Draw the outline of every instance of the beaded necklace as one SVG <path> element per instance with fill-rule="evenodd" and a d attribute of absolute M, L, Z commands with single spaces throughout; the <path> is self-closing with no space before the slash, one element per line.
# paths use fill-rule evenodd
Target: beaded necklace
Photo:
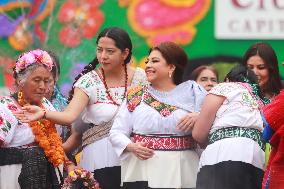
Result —
<path fill-rule="evenodd" d="M 101 68 L 102 78 L 103 83 L 106 90 L 107 95 L 109 99 L 113 102 L 114 105 L 119 106 L 121 105 L 115 101 L 112 96 L 111 97 L 110 91 L 106 82 L 105 78 L 105 74 L 103 68 Z M 122 101 L 125 99 L 127 91 L 127 86 L 128 78 L 127 67 L 126 64 L 124 68 L 125 72 L 125 80 L 124 93 Z"/>

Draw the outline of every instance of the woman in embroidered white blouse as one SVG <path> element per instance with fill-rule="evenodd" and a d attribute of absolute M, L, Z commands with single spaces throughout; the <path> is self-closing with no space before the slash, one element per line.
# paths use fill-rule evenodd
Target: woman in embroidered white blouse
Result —
<path fill-rule="evenodd" d="M 110 132 L 110 138 L 115 150 L 122 160 L 122 178 L 123 188 L 130 189 L 165 188 L 195 188 L 197 170 L 199 159 L 197 152 L 195 151 L 196 145 L 191 136 L 191 126 L 194 124 L 197 113 L 190 113 L 199 111 L 203 99 L 207 93 L 203 88 L 193 81 L 189 81 L 182 83 L 183 71 L 187 61 L 187 56 L 183 49 L 172 42 L 164 42 L 152 48 L 147 60 L 145 72 L 148 80 L 151 84 L 143 87 L 135 87 L 129 90 L 127 97 L 127 101 L 123 104 L 115 120 L 112 128 Z"/>
<path fill-rule="evenodd" d="M 265 160 L 264 155 L 264 145 L 262 138 L 263 123 L 260 112 L 263 105 L 269 101 L 261 92 L 257 84 L 257 79 L 253 72 L 247 68 L 239 65 L 231 70 L 226 78 L 228 82 L 219 84 L 211 90 L 206 97 L 202 106 L 200 114 L 194 126 L 193 133 L 194 139 L 200 143 L 210 142 L 200 157 L 199 172 L 197 178 L 197 189 L 260 189 L 262 180 Z"/>
<path fill-rule="evenodd" d="M 88 127 L 86 140 L 84 140 L 85 132 L 80 136 L 83 136 L 84 147 L 82 154 L 80 164 L 83 168 L 93 172 L 95 177 L 98 181 L 102 189 L 116 189 L 120 188 L 120 162 L 111 145 L 108 138 L 108 130 L 111 126 L 111 124 L 105 127 L 105 123 L 110 122 L 126 95 L 128 86 L 134 86 L 138 84 L 146 84 L 145 72 L 141 69 L 137 68 L 132 68 L 128 63 L 130 62 L 132 53 L 132 42 L 127 32 L 120 28 L 116 27 L 111 27 L 103 30 L 98 36 L 97 41 L 96 58 L 90 64 L 86 66 L 82 73 L 76 78 L 71 95 L 70 102 L 66 109 L 62 112 L 48 111 L 44 112 L 41 108 L 33 106 L 28 106 L 22 109 L 33 114 L 19 114 L 22 120 L 26 122 L 40 118 L 44 116 L 48 119 L 63 125 L 68 125 L 75 121 L 78 116 L 82 113 L 82 118 L 85 123 L 91 124 L 90 129 Z M 99 62 L 101 66 L 97 68 Z"/>

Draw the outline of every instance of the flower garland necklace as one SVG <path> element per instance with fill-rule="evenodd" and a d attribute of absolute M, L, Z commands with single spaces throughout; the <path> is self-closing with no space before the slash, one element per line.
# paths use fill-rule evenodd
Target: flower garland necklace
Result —
<path fill-rule="evenodd" d="M 43 150 L 49 161 L 50 162 L 56 167 L 63 163 L 64 161 L 64 151 L 62 147 L 62 141 L 60 137 L 58 135 L 54 123 L 46 119 L 40 119 L 42 120 L 34 121 L 30 122 L 29 124 L 35 137 L 35 140 Z M 22 92 L 18 92 L 18 105 L 23 106 L 28 103 L 24 100 Z M 39 105 L 43 108 L 43 104 Z"/>
<path fill-rule="evenodd" d="M 115 101 L 112 96 L 111 97 L 110 91 L 107 85 L 105 78 L 105 74 L 103 68 L 101 68 L 102 78 L 103 83 L 106 90 L 107 95 L 109 99 L 113 102 L 114 105 L 119 106 L 121 105 Z M 127 91 L 127 89 L 128 85 L 127 87 L 128 78 L 127 67 L 126 64 L 124 68 L 125 74 L 125 84 L 124 93 L 122 101 L 125 99 Z"/>

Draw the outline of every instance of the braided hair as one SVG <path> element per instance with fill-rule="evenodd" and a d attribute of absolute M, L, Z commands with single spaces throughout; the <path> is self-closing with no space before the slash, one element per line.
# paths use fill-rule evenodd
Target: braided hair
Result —
<path fill-rule="evenodd" d="M 132 43 L 130 38 L 127 32 L 124 30 L 118 27 L 111 27 L 104 29 L 98 36 L 96 42 L 97 45 L 98 43 L 100 38 L 105 37 L 111 38 L 115 42 L 115 46 L 121 50 L 122 51 L 126 50 L 124 49 L 129 49 L 129 53 L 127 57 L 124 62 L 126 64 L 130 62 L 132 54 Z M 71 92 L 70 90 L 69 95 L 68 101 L 70 102 L 72 100 L 74 92 L 74 85 L 78 80 L 80 77 L 95 69 L 100 64 L 96 56 L 89 64 L 85 66 L 81 73 L 77 76 L 76 76 L 72 86 Z"/>
<path fill-rule="evenodd" d="M 72 100 L 74 92 L 74 86 L 77 81 L 78 81 L 80 77 L 95 69 L 96 67 L 99 63 L 96 57 L 95 58 L 95 59 L 91 61 L 88 65 L 86 65 L 79 75 L 76 76 L 74 81 L 72 85 L 72 88 L 69 93 L 68 102 L 70 102 Z"/>
<path fill-rule="evenodd" d="M 264 104 L 268 104 L 270 101 L 263 93 L 260 89 L 258 83 L 257 77 L 252 70 L 251 70 L 245 66 L 241 65 L 237 65 L 227 74 L 224 80 L 225 82 L 228 80 L 231 82 L 237 82 L 248 83 L 251 87 L 253 91 L 253 93 L 259 97 Z"/>

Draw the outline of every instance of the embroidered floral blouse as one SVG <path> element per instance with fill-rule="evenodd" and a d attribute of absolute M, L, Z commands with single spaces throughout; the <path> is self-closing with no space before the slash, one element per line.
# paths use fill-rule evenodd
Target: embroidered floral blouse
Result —
<path fill-rule="evenodd" d="M 113 104 L 113 102 L 109 99 L 104 85 L 100 77 L 95 71 L 91 71 L 83 76 L 76 82 L 75 87 L 79 88 L 87 94 L 89 98 L 89 103 L 81 115 L 84 123 L 91 123 L 97 126 L 104 122 L 108 122 L 114 115 L 117 110 L 118 106 Z M 80 161 L 80 166 L 90 171 L 103 168 L 108 167 L 120 166 L 120 162 L 110 142 L 108 137 L 107 137 L 88 145 L 83 149 Z M 134 75 L 132 79 L 131 86 L 135 86 L 141 84 L 146 84 L 147 82 L 145 72 L 140 68 L 136 68 Z M 124 98 L 125 90 L 125 86 L 115 87 L 109 88 L 112 97 L 114 101 L 120 104 Z M 75 123 L 73 126 L 77 131 L 82 133 L 87 129 L 89 124 Z"/>
<path fill-rule="evenodd" d="M 222 96 L 226 98 L 224 102 L 217 112 L 216 114 L 216 118 L 210 131 L 211 133 L 218 129 L 225 127 L 240 126 L 245 127 L 249 127 L 259 129 L 261 132 L 263 128 L 263 123 L 260 114 L 259 110 L 263 105 L 256 96 L 252 95 L 251 88 L 247 84 L 237 83 L 222 83 L 211 89 L 210 94 Z"/>
<path fill-rule="evenodd" d="M 110 132 L 110 139 L 118 155 L 121 155 L 128 144 L 131 143 L 130 137 L 131 133 L 144 134 L 168 134 L 182 136 L 189 134 L 190 133 L 185 133 L 176 129 L 178 123 L 188 112 L 198 112 L 205 96 L 208 93 L 194 81 L 188 81 L 179 85 L 174 89 L 168 92 L 159 92 L 149 85 L 142 87 L 136 87 L 129 90 L 127 101 L 122 106 L 115 120 L 112 128 Z"/>
<path fill-rule="evenodd" d="M 229 127 L 242 127 L 258 129 L 259 131 L 263 131 L 263 124 L 260 113 L 259 109 L 261 105 L 257 97 L 252 94 L 250 88 L 247 84 L 235 83 L 221 83 L 216 86 L 209 91 L 210 94 L 221 96 L 225 97 L 226 99 L 216 113 L 216 117 L 210 130 L 210 134 L 219 129 Z M 205 150 L 201 154 L 199 167 L 202 167 L 206 165 L 213 165 L 221 162 L 228 161 L 238 161 L 247 163 L 264 170 L 264 165 L 265 161 L 264 156 L 264 152 L 261 148 L 259 144 L 255 141 L 245 137 L 234 137 L 232 138 L 226 138 L 215 142 L 207 146 Z"/>
<path fill-rule="evenodd" d="M 28 123 L 20 123 L 13 114 L 14 113 L 11 112 L 20 110 L 20 107 L 16 101 L 12 97 L 8 96 L 3 96 L 5 97 L 0 97 L 0 139 L 3 143 L 4 144 L 0 147 L 17 147 L 28 144 L 34 142 L 35 136 L 34 136 L 30 127 Z M 55 111 L 53 110 L 55 110 L 49 101 L 43 98 L 42 102 L 43 106 L 49 110 Z"/>
<path fill-rule="evenodd" d="M 75 87 L 77 87 L 84 91 L 88 95 L 89 99 L 89 103 L 85 110 L 82 114 L 82 120 L 86 123 L 93 123 L 94 125 L 98 125 L 111 119 L 116 111 L 117 107 L 108 97 L 105 87 L 99 75 L 95 71 L 91 71 L 83 76 L 76 82 Z M 132 81 L 131 86 L 141 85 L 145 85 L 147 82 L 144 70 L 140 68 L 136 68 Z M 124 86 L 119 87 L 115 87 L 109 88 L 111 95 L 115 102 L 121 104 L 123 99 L 124 93 Z M 76 128 L 76 130 L 81 132 L 85 130 L 84 128 Z"/>

